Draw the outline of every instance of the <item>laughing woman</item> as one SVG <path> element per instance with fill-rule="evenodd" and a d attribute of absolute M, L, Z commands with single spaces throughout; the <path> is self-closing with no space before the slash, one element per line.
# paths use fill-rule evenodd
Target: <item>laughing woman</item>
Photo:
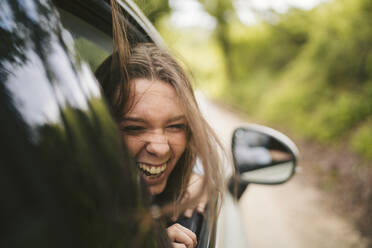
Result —
<path fill-rule="evenodd" d="M 217 196 L 221 193 L 222 176 L 218 150 L 219 144 L 216 136 L 199 111 L 190 82 L 184 71 L 172 57 L 165 51 L 150 43 L 141 43 L 130 50 L 128 59 L 123 66 L 117 56 L 111 56 L 96 70 L 96 76 L 101 84 L 114 116 L 121 131 L 123 140 L 134 157 L 142 177 L 148 186 L 153 198 L 153 203 L 172 210 L 171 215 L 176 215 L 196 202 L 195 198 L 186 203 L 183 199 L 187 198 L 188 187 L 196 159 L 200 159 L 204 171 L 202 187 L 204 191 L 209 197 L 209 206 L 216 206 Z M 195 242 L 194 234 L 177 224 L 168 227 L 168 233 L 174 246 L 178 243 L 183 243 L 194 248 Z"/>
<path fill-rule="evenodd" d="M 196 102 L 193 90 L 188 77 L 182 68 L 168 52 L 151 43 L 140 43 L 131 48 L 126 35 L 125 24 L 121 21 L 120 14 L 116 1 L 111 0 L 113 19 L 114 53 L 105 60 L 96 71 L 96 77 L 101 85 L 112 114 L 116 121 L 121 132 L 122 139 L 135 160 L 141 176 L 148 187 L 153 199 L 152 204 L 159 206 L 162 213 L 162 217 L 168 224 L 168 235 L 174 247 L 195 247 L 197 241 L 194 233 L 178 224 L 173 224 L 171 219 L 182 213 L 187 216 L 193 208 L 207 200 L 210 211 L 208 217 L 210 224 L 215 222 L 223 185 L 222 168 L 219 151 L 223 150 L 221 145 L 213 131 L 202 116 Z M 202 165 L 203 175 L 199 176 L 192 173 L 197 158 Z M 203 207 L 196 209 L 203 213 Z"/>

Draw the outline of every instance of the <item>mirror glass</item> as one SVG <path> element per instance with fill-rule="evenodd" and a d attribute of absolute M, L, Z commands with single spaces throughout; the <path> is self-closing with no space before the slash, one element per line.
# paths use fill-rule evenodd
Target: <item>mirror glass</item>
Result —
<path fill-rule="evenodd" d="M 283 183 L 291 177 L 294 171 L 296 158 L 291 150 L 280 137 L 275 136 L 269 132 L 260 131 L 248 128 L 238 128 L 234 133 L 232 146 L 233 150 L 234 163 L 240 175 L 240 179 L 247 182 L 265 184 L 274 184 Z"/>

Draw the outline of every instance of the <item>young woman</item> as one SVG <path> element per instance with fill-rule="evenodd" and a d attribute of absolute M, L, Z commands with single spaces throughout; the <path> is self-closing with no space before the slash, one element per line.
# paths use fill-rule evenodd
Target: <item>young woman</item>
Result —
<path fill-rule="evenodd" d="M 126 37 L 124 24 L 120 22 L 118 13 L 119 9 L 115 1 L 111 1 L 113 10 L 114 53 L 105 60 L 96 71 L 96 76 L 102 87 L 112 113 L 120 129 L 123 141 L 134 158 L 137 166 L 143 179 L 148 186 L 153 198 L 153 204 L 160 206 L 164 216 L 176 217 L 186 209 L 195 207 L 202 196 L 208 195 L 208 206 L 213 210 L 218 206 L 217 202 L 222 189 L 222 166 L 219 158 L 222 147 L 213 131 L 202 116 L 197 105 L 192 87 L 188 78 L 181 66 L 164 50 L 151 43 L 140 43 L 131 48 Z M 168 234 L 174 247 L 183 244 L 188 247 L 194 247 L 196 243 L 196 236 L 191 231 L 177 224 L 173 224 L 167 228 Z M 197 157 L 203 168 L 203 176 L 196 176 L 192 173 Z M 200 180 L 193 184 L 195 178 Z M 202 206 L 198 211 L 204 211 Z M 213 219 L 218 216 L 208 216 Z"/>
<path fill-rule="evenodd" d="M 101 84 L 114 116 L 117 122 L 124 141 L 135 160 L 142 177 L 148 186 L 153 196 L 154 203 L 164 207 L 171 206 L 172 214 L 177 214 L 189 206 L 183 199 L 187 198 L 187 190 L 197 157 L 203 166 L 204 171 L 202 188 L 210 197 L 210 206 L 214 207 L 217 195 L 221 190 L 222 175 L 218 151 L 219 143 L 214 133 L 202 116 L 197 105 L 190 82 L 183 70 L 173 58 L 165 51 L 150 43 L 138 44 L 130 50 L 128 59 L 123 68 L 117 55 L 110 56 L 96 71 L 96 76 Z M 178 235 L 177 230 L 183 227 L 178 225 L 169 227 L 168 232 L 172 242 L 182 242 L 182 235 Z M 195 199 L 191 199 L 190 204 L 195 204 Z M 185 236 L 191 236 L 187 232 Z"/>

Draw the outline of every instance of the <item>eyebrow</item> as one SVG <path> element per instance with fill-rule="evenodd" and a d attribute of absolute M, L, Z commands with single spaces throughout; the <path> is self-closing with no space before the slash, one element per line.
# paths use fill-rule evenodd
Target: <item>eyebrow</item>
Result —
<path fill-rule="evenodd" d="M 146 121 L 144 119 L 135 117 L 125 117 L 124 116 L 123 121 L 129 121 L 145 123 Z M 186 120 L 185 116 L 184 115 L 181 115 L 173 117 L 171 119 L 167 120 L 167 123 L 173 122 L 181 120 Z"/>
<path fill-rule="evenodd" d="M 172 118 L 167 121 L 168 123 L 181 120 L 186 120 L 185 116 L 183 115 L 178 115 L 180 116 L 176 116 Z"/>
<path fill-rule="evenodd" d="M 123 121 L 128 121 L 139 122 L 143 122 L 144 124 L 145 120 L 141 118 L 131 117 L 125 117 L 124 116 Z"/>

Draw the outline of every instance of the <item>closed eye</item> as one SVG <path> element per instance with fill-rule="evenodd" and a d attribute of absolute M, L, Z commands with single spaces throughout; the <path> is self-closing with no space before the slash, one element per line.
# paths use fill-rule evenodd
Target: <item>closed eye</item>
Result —
<path fill-rule="evenodd" d="M 142 126 L 132 125 L 127 125 L 129 126 L 125 126 L 121 128 L 121 132 L 122 131 L 129 133 L 136 133 L 144 131 L 146 128 Z"/>
<path fill-rule="evenodd" d="M 182 131 L 186 129 L 186 124 L 182 123 L 178 124 L 176 124 L 168 125 L 167 128 L 168 130 L 173 131 Z"/>

